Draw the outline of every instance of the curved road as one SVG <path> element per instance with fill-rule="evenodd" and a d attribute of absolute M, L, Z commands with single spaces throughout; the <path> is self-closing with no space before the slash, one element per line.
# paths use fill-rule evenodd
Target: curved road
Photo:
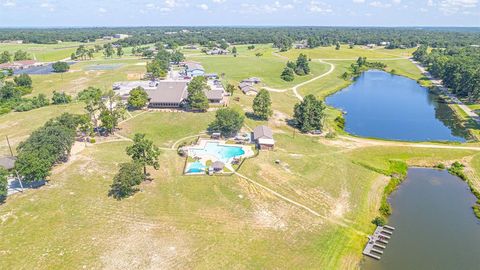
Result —
<path fill-rule="evenodd" d="M 335 69 L 335 65 L 331 63 L 325 61 L 321 59 L 314 59 L 316 60 L 323 63 L 330 65 L 330 69 L 325 73 L 315 77 L 311 79 L 296 85 L 291 88 L 295 96 L 302 102 L 303 98 L 298 92 L 298 88 L 328 75 L 332 73 Z M 269 87 L 264 87 L 262 88 L 272 92 L 285 92 L 289 90 L 289 88 L 285 89 L 277 89 Z"/>

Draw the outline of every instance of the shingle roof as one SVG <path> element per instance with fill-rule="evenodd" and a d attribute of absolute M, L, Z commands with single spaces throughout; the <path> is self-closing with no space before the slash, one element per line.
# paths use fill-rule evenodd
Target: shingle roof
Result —
<path fill-rule="evenodd" d="M 160 81 L 158 87 L 155 89 L 146 91 L 149 97 L 151 103 L 179 103 L 183 101 L 188 95 L 187 86 L 186 82 L 170 81 L 169 82 L 165 81 Z"/>
<path fill-rule="evenodd" d="M 0 167 L 4 167 L 3 168 L 8 170 L 13 169 L 15 164 L 16 158 L 14 157 L 0 157 Z"/>
<path fill-rule="evenodd" d="M 252 86 L 250 85 L 246 85 L 248 86 L 241 87 L 242 92 L 246 93 L 245 94 L 250 91 L 257 92 L 258 92 L 258 90 Z"/>
<path fill-rule="evenodd" d="M 266 139 L 264 138 L 273 139 L 273 134 L 272 130 L 268 127 L 264 125 L 260 125 L 262 126 L 258 126 L 254 129 L 253 134 L 254 140 L 257 140 L 261 138 Z"/>
<path fill-rule="evenodd" d="M 193 70 L 197 69 L 200 70 L 204 70 L 203 66 L 201 64 L 193 62 L 187 62 L 185 65 L 187 70 Z"/>
<path fill-rule="evenodd" d="M 204 92 L 206 93 L 207 99 L 211 100 L 212 99 L 222 99 L 223 97 L 224 91 L 222 90 L 208 90 Z"/>
<path fill-rule="evenodd" d="M 223 162 L 219 161 L 216 161 L 212 163 L 212 168 L 215 169 L 219 170 L 224 168 L 225 164 Z"/>
<path fill-rule="evenodd" d="M 239 83 L 239 88 L 243 88 L 249 86 L 251 86 L 254 85 L 250 82 L 241 81 L 243 82 Z"/>

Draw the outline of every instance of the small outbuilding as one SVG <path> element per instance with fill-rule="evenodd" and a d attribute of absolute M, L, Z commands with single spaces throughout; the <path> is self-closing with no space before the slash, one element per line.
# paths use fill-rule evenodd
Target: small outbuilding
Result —
<path fill-rule="evenodd" d="M 264 125 L 255 128 L 253 132 L 253 139 L 256 143 L 258 148 L 261 150 L 273 150 L 275 145 L 275 142 L 273 138 L 273 134 L 272 130 L 268 127 Z"/>
<path fill-rule="evenodd" d="M 16 157 L 12 157 L 8 156 L 9 157 L 0 157 L 0 167 L 6 169 L 6 170 L 10 170 L 14 168 L 15 167 Z"/>
<path fill-rule="evenodd" d="M 220 161 L 216 161 L 214 162 L 213 162 L 211 166 L 214 172 L 218 172 L 223 171 L 223 170 L 225 166 L 226 165 L 222 162 Z"/>

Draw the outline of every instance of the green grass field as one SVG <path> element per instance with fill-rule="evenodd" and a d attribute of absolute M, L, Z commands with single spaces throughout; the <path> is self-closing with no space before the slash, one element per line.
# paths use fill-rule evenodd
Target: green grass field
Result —
<path fill-rule="evenodd" d="M 193 56 L 187 56 L 187 60 L 196 61 L 201 62 L 207 73 L 212 73 L 225 74 L 224 79 L 233 83 L 237 83 L 244 79 L 254 76 L 262 79 L 262 84 L 275 88 L 281 89 L 293 86 L 299 83 L 306 81 L 327 71 L 329 67 L 323 63 L 313 62 L 310 64 L 311 70 L 311 74 L 304 76 L 296 76 L 293 82 L 286 82 L 281 79 L 280 75 L 285 67 L 287 60 L 277 56 L 272 55 L 273 49 L 270 45 L 257 45 L 254 50 L 248 51 L 245 46 L 238 46 L 238 57 L 233 57 L 232 55 L 218 56 L 209 56 L 205 55 Z M 254 55 L 260 52 L 264 56 L 258 57 Z"/>
<path fill-rule="evenodd" d="M 329 139 L 299 134 L 286 124 L 298 99 L 289 91 L 271 93 L 275 115 L 268 121 L 246 120 L 246 127 L 252 128 L 261 124 L 268 124 L 274 131 L 276 143 L 275 151 L 263 151 L 256 157 L 245 161 L 238 172 L 269 189 L 237 176 L 182 176 L 184 161 L 171 147 L 184 137 L 192 138 L 205 130 L 215 113 L 134 112 L 135 117 L 121 124 L 119 134 L 131 138 L 137 132 L 146 133 L 161 149 L 159 171 L 149 170 L 154 181 L 142 183 L 137 194 L 120 202 L 106 196 L 119 163 L 128 161 L 125 151 L 128 141 L 102 142 L 88 146 L 65 163 L 55 167 L 47 187 L 11 196 L 0 208 L 0 262 L 4 269 L 158 269 L 162 268 L 177 269 L 358 269 L 362 259 L 361 250 L 374 226 L 369 222 L 377 215 L 384 186 L 390 178 L 377 172 L 388 170 L 390 159 L 399 159 L 416 166 L 430 166 L 455 160 L 472 161 L 472 171 L 480 173 L 478 151 L 468 150 L 436 149 L 393 145 L 374 146 L 341 138 Z M 111 87 L 112 81 L 132 79 L 130 75 L 144 72 L 143 60 L 124 60 L 85 61 L 74 65 L 71 72 L 61 75 L 34 76 L 34 94 L 63 89 L 72 94 L 88 86 Z M 192 56 L 188 59 L 201 61 L 208 72 L 226 73 L 227 80 L 237 81 L 250 76 L 260 76 L 268 86 L 282 88 L 290 87 L 307 78 L 299 78 L 291 84 L 277 80 L 286 60 L 274 54 L 270 45 L 257 45 L 255 50 L 248 51 L 245 46 L 238 46 L 239 56 Z M 0 137 L 9 136 L 12 143 L 16 145 L 47 120 L 65 111 L 81 113 L 83 105 L 76 103 L 65 106 L 51 106 L 23 113 L 10 113 L 0 117 Z M 313 94 L 323 98 L 351 83 L 339 78 L 353 60 L 334 60 L 334 73 L 299 88 L 300 95 Z M 240 101 L 231 100 L 230 107 L 250 112 L 253 98 L 237 92 L 233 95 Z M 404 60 L 388 60 L 395 69 L 413 77 L 419 74 Z M 89 64 L 122 63 L 122 67 L 109 71 L 87 71 Z M 329 69 L 328 65 L 312 61 L 314 75 L 320 75 Z M 270 189 L 314 211 L 318 216 L 274 194 Z M 326 112 L 330 123 L 338 112 L 330 109 Z M 0 155 L 9 154 L 5 144 L 0 143 Z M 375 56 L 384 55 L 383 49 L 377 49 Z M 405 51 L 395 50 L 387 53 L 398 55 Z M 264 52 L 262 57 L 255 57 L 256 52 Z M 359 47 L 351 52 L 363 53 Z M 336 55 L 340 59 L 353 55 Z M 344 47 L 338 53 L 350 50 Z"/>
<path fill-rule="evenodd" d="M 139 59 L 108 59 L 106 60 L 85 61 L 72 65 L 70 71 L 65 73 L 59 73 L 44 75 L 31 75 L 33 82 L 33 91 L 31 95 L 35 95 L 42 93 L 51 96 L 54 90 L 74 95 L 89 86 L 99 87 L 104 90 L 111 89 L 113 83 L 117 81 L 136 80 L 142 78 L 146 71 L 145 64 L 145 60 Z M 114 70 L 89 70 L 89 67 L 94 67 L 97 65 L 111 65 L 109 64 L 118 65 Z"/>

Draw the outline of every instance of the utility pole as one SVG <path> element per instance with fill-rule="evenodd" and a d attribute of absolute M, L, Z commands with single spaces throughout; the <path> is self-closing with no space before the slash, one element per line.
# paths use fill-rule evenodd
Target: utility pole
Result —
<path fill-rule="evenodd" d="M 21 192 L 25 191 L 24 190 L 22 182 L 17 170 L 15 169 L 14 169 L 21 188 Z M 10 152 L 12 158 L 14 158 L 14 156 L 8 137 L 8 135 L 5 135 L 6 139 Z"/>

